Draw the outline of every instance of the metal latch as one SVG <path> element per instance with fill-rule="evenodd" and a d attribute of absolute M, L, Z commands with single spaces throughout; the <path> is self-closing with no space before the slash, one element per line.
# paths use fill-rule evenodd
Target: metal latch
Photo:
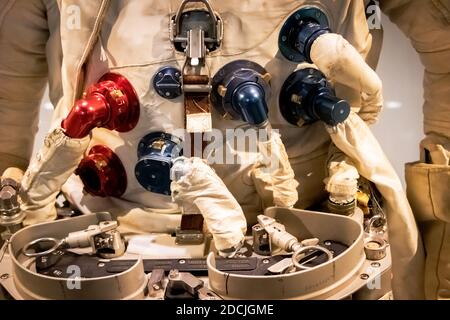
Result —
<path fill-rule="evenodd" d="M 197 297 L 201 300 L 222 300 L 219 296 L 205 286 L 203 281 L 189 273 L 181 272 L 177 270 L 171 270 L 168 277 L 169 281 L 166 288 L 166 297 L 170 296 L 173 294 L 177 295 L 183 291 L 193 297 Z M 172 298 L 176 298 L 173 295 Z"/>

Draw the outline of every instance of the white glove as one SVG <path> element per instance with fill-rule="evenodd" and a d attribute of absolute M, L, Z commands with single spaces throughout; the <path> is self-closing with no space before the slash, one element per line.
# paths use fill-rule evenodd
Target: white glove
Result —
<path fill-rule="evenodd" d="M 22 180 L 21 192 L 21 196 L 23 203 L 22 209 L 27 214 L 23 225 L 29 225 L 56 219 L 56 212 L 55 203 L 57 194 L 60 192 L 62 186 L 78 166 L 89 144 L 90 139 L 89 136 L 81 139 L 73 139 L 66 136 L 61 128 L 58 127 L 49 133 L 44 142 L 43 146 L 36 156 L 31 162 Z"/>
<path fill-rule="evenodd" d="M 171 182 L 172 199 L 181 206 L 195 206 L 204 217 L 206 226 L 213 235 L 215 246 L 219 251 L 225 251 L 234 248 L 238 248 L 243 243 L 247 227 L 245 216 L 241 208 L 238 203 L 229 191 L 223 182 L 216 174 L 212 168 L 205 163 L 202 159 L 196 158 L 183 158 L 175 160 L 172 172 L 180 166 L 177 162 L 182 161 L 186 170 L 179 175 L 171 174 L 178 179 Z"/>

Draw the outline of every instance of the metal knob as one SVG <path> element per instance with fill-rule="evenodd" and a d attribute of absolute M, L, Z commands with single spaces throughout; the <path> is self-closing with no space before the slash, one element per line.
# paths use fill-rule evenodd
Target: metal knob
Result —
<path fill-rule="evenodd" d="M 0 192 L 0 212 L 7 215 L 14 214 L 21 210 L 18 201 L 17 191 L 10 185 L 3 187 Z"/>

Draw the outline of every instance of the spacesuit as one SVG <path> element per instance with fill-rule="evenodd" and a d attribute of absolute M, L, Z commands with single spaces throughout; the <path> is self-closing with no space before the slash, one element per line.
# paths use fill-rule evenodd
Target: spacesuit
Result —
<path fill-rule="evenodd" d="M 157 132 L 171 134 L 186 125 L 182 98 L 164 99 L 153 89 L 152 80 L 162 67 L 181 67 L 185 60 L 184 54 L 175 50 L 170 40 L 169 21 L 181 1 L 30 1 L 10 0 L 0 4 L 1 50 L 2 113 L 1 138 L 8 140 L 13 136 L 22 137 L 23 141 L 5 142 L 0 161 L 3 169 L 14 165 L 27 170 L 22 183 L 24 194 L 25 225 L 55 219 L 54 201 L 61 187 L 82 212 L 110 211 L 119 221 L 122 232 L 173 232 L 180 224 L 180 208 L 167 193 L 152 192 L 143 187 L 136 176 L 135 167 L 140 160 L 136 149 L 147 134 Z M 376 120 L 381 104 L 381 85 L 371 69 L 362 67 L 368 79 L 352 78 L 329 59 L 350 50 L 349 42 L 358 54 L 341 61 L 361 66 L 373 46 L 367 25 L 364 4 L 358 1 L 232 1 L 212 3 L 223 21 L 224 37 L 220 48 L 208 55 L 206 60 L 211 76 L 224 66 L 237 59 L 246 59 L 263 66 L 271 76 L 272 95 L 268 102 L 270 124 L 280 132 L 287 154 L 282 149 L 280 159 L 289 160 L 289 165 L 279 173 L 290 181 L 289 188 L 296 188 L 290 168 L 294 171 L 299 199 L 291 195 L 283 203 L 301 208 L 307 208 L 322 201 L 325 194 L 323 181 L 327 176 L 327 165 L 331 162 L 347 161 L 357 168 L 359 173 L 376 184 L 388 202 L 394 261 L 394 292 L 397 298 L 421 298 L 421 246 L 414 220 L 408 204 L 402 194 L 400 182 L 362 119 L 370 123 Z M 299 127 L 288 123 L 278 108 L 278 94 L 286 78 L 300 66 L 297 62 L 286 60 L 277 49 L 278 31 L 286 18 L 305 5 L 318 7 L 328 18 L 331 30 L 347 39 L 326 35 L 310 49 L 313 60 L 326 75 L 334 80 L 337 95 L 346 99 L 354 111 L 347 122 L 329 128 L 318 122 Z M 140 106 L 140 115 L 132 120 L 130 130 L 123 132 L 96 127 L 80 135 L 67 136 L 69 129 L 64 123 L 84 91 L 108 72 L 120 73 L 131 83 L 137 94 Z M 277 203 L 275 197 L 264 198 L 266 189 L 258 184 L 268 182 L 260 173 L 257 156 L 252 162 L 241 164 L 212 164 L 213 168 L 223 182 L 224 193 L 229 198 L 234 197 L 237 202 L 229 201 L 225 206 L 240 207 L 248 225 L 255 223 L 257 215 L 266 207 Z M 83 186 L 78 177 L 72 174 L 92 149 L 97 145 L 107 146 L 120 160 L 127 186 L 119 196 L 102 198 L 82 193 Z M 46 63 L 52 101 L 56 107 L 50 132 L 41 150 L 28 166 L 32 137 L 35 132 L 39 101 L 47 78 Z M 213 108 L 212 113 L 213 127 L 223 130 L 245 126 L 242 121 L 225 119 Z M 241 211 L 236 209 L 228 224 L 236 224 L 235 232 L 244 228 Z M 31 15 L 29 24 L 13 23 L 24 11 Z M 327 50 L 335 48 L 338 55 L 327 55 Z M 339 151 L 331 146 L 330 137 Z"/>

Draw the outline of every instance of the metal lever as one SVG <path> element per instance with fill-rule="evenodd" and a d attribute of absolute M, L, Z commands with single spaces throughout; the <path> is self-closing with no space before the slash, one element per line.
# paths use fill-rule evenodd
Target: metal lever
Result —
<path fill-rule="evenodd" d="M 259 215 L 257 218 L 259 223 L 266 231 L 269 234 L 270 240 L 273 244 L 287 252 L 293 252 L 292 262 L 295 267 L 300 270 L 312 269 L 300 263 L 300 260 L 304 258 L 305 254 L 311 251 L 319 251 L 324 252 L 327 256 L 327 262 L 334 258 L 330 250 L 318 245 L 319 239 L 308 239 L 302 242 L 298 241 L 296 237 L 286 231 L 285 226 L 278 222 L 274 219 L 264 215 Z"/>
<path fill-rule="evenodd" d="M 120 234 L 117 230 L 118 224 L 116 221 L 104 221 L 99 223 L 99 225 L 90 225 L 87 229 L 70 233 L 65 238 L 60 240 L 48 237 L 36 239 L 28 243 L 22 250 L 24 255 L 28 257 L 38 257 L 50 254 L 59 249 L 78 248 L 84 248 L 91 247 L 92 251 L 104 258 L 113 258 L 123 255 L 125 248 L 124 242 Z M 35 248 L 38 246 L 45 246 L 45 244 L 52 246 L 44 251 L 36 252 Z"/>
<path fill-rule="evenodd" d="M 204 31 L 200 27 L 196 26 L 193 30 L 188 31 L 187 50 L 186 49 L 187 57 L 189 62 L 192 67 L 196 67 L 204 64 L 204 60 L 206 55 L 206 47 L 204 41 Z"/>

